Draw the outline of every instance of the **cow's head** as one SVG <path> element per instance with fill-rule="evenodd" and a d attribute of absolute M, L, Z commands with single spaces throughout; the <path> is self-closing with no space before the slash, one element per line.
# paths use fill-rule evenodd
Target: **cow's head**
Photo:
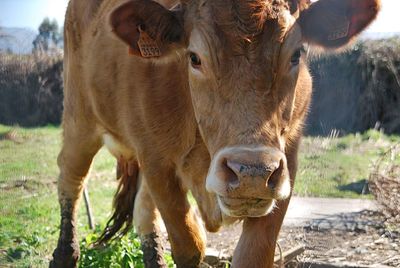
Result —
<path fill-rule="evenodd" d="M 306 0 L 201 0 L 183 1 L 178 8 L 168 10 L 156 3 L 148 0 L 132 0 L 115 10 L 111 16 L 111 24 L 116 34 L 129 45 L 132 53 L 140 57 L 153 56 L 165 56 L 177 50 L 186 52 L 184 60 L 188 69 L 188 79 L 194 111 L 200 132 L 212 158 L 206 182 L 207 190 L 217 195 L 221 211 L 230 216 L 241 217 L 245 216 L 256 217 L 264 215 L 271 211 L 275 201 L 290 197 L 291 188 L 286 154 L 289 141 L 298 138 L 307 101 L 298 101 L 310 90 L 311 80 L 306 67 L 303 52 L 304 43 L 324 49 L 336 49 L 347 44 L 375 18 L 380 6 L 380 0 L 321 0 L 311 4 Z"/>

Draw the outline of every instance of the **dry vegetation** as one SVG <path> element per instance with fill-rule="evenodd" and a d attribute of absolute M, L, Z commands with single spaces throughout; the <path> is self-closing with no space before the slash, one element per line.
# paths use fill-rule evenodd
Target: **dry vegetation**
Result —
<path fill-rule="evenodd" d="M 37 126 L 51 124 L 59 124 L 61 119 L 63 94 L 62 89 L 62 55 L 56 55 L 49 56 L 44 54 L 38 55 L 26 55 L 0 54 L 0 122 L 4 124 L 13 125 L 17 124 L 23 126 Z"/>
<path fill-rule="evenodd" d="M 400 232 L 400 156 L 400 143 L 391 147 L 376 163 L 369 179 L 370 188 L 376 199 L 381 206 L 385 215 L 387 218 L 387 223 Z"/>
<path fill-rule="evenodd" d="M 383 129 L 387 133 L 400 133 L 400 37 L 390 39 L 364 41 L 357 44 L 344 54 L 310 58 L 311 70 L 314 80 L 314 94 L 312 107 L 307 125 L 307 133 L 314 135 L 328 135 L 335 129 L 339 130 L 341 135 L 351 132 L 361 132 L 373 128 Z M 11 125 L 34 126 L 60 123 L 62 109 L 62 56 L 45 56 L 0 54 L 0 123 Z"/>
<path fill-rule="evenodd" d="M 400 133 L 400 38 L 365 41 L 354 46 L 351 50 L 339 55 L 332 55 L 311 59 L 311 69 L 315 87 L 312 107 L 308 122 L 308 130 L 310 134 L 327 135 L 334 129 L 338 129 L 345 133 L 354 132 L 361 132 L 373 128 L 383 129 L 387 133 Z"/>

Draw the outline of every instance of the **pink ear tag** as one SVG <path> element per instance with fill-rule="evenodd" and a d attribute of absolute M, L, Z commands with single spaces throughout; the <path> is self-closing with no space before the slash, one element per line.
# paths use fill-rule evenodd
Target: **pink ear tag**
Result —
<path fill-rule="evenodd" d="M 148 58 L 155 57 L 160 57 L 161 55 L 161 51 L 156 41 L 149 36 L 145 31 L 143 31 L 141 26 L 139 26 L 138 29 L 140 33 L 139 39 L 137 43 L 142 57 Z"/>

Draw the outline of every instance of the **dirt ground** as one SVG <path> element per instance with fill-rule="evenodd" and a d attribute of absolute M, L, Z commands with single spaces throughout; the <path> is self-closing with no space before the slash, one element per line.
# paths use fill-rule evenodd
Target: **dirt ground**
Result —
<path fill-rule="evenodd" d="M 284 226 L 280 234 L 279 243 L 283 252 L 287 251 L 299 245 L 304 245 L 305 251 L 293 261 L 284 265 L 287 267 L 313 267 L 313 264 L 328 264 L 334 267 L 400 267 L 400 233 L 393 230 L 395 226 L 388 225 L 384 216 L 378 212 L 374 211 L 364 210 L 365 211 L 343 214 L 338 214 L 325 219 L 314 220 L 302 227 L 294 227 Z M 241 225 L 239 224 L 227 228 L 216 234 L 208 234 L 208 247 L 215 249 L 221 257 L 228 258 L 232 255 L 235 246 L 241 231 Z M 279 255 L 278 249 L 275 255 Z"/>

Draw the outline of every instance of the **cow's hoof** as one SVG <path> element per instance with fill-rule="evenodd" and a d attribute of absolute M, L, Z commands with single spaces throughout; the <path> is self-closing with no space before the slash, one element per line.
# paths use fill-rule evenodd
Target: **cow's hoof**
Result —
<path fill-rule="evenodd" d="M 76 268 L 77 266 L 78 261 L 80 253 L 75 251 L 70 250 L 72 249 L 66 250 L 65 250 L 57 248 L 54 252 L 53 255 L 53 259 L 50 261 L 49 268 Z"/>
<path fill-rule="evenodd" d="M 143 261 L 146 268 L 162 268 L 167 267 L 163 256 L 164 252 L 159 234 L 157 233 L 159 232 L 153 232 L 153 233 L 146 235 L 141 236 L 141 246 L 143 253 Z"/>

